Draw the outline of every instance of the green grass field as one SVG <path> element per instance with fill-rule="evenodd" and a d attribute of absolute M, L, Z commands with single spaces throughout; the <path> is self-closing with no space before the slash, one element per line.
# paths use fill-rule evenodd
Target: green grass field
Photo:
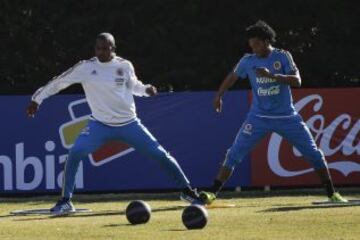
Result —
<path fill-rule="evenodd" d="M 218 203 L 229 203 L 236 204 L 235 208 L 208 209 L 209 221 L 207 226 L 201 230 L 186 230 L 181 221 L 181 214 L 186 203 L 179 201 L 176 193 L 160 194 L 113 194 L 91 195 L 76 195 L 74 201 L 75 207 L 92 209 L 91 213 L 77 214 L 65 217 L 54 217 L 41 215 L 25 216 L 12 216 L 8 212 L 20 209 L 50 208 L 57 199 L 55 196 L 47 197 L 0 198 L 0 239 L 31 239 L 80 239 L 84 240 L 95 239 L 149 239 L 153 240 L 166 239 L 273 239 L 307 239 L 360 239 L 360 206 L 346 206 L 328 207 L 311 205 L 311 201 L 324 199 L 320 191 L 311 189 L 298 191 L 273 191 L 265 193 L 260 191 L 247 191 L 238 193 L 228 192 L 224 193 Z M 152 215 L 149 223 L 135 226 L 128 224 L 124 211 L 130 200 L 141 199 L 147 201 L 153 209 Z M 343 189 L 343 195 L 350 199 L 360 199 L 360 192 L 355 189 Z"/>

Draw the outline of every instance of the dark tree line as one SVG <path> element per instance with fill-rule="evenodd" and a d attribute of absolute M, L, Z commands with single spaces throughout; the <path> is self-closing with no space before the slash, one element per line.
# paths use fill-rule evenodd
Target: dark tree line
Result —
<path fill-rule="evenodd" d="M 94 39 L 99 32 L 107 31 L 113 33 L 117 41 L 117 54 L 134 62 L 138 76 L 145 82 L 159 86 L 164 90 L 172 88 L 176 91 L 191 90 L 211 90 L 215 89 L 244 53 L 249 51 L 244 35 L 244 28 L 259 19 L 267 21 L 278 33 L 277 46 L 291 51 L 301 71 L 304 87 L 360 86 L 360 31 L 360 2 L 353 0 L 293 0 L 276 0 L 272 1 L 246 0 L 112 0 L 105 1 L 95 0 L 60 1 L 34 0 L 1 0 L 0 5 L 0 38 L 1 42 L 0 67 L 0 94 L 29 94 L 52 78 L 77 62 L 92 56 Z M 240 82 L 237 87 L 247 87 L 247 82 Z M 66 92 L 77 92 L 79 88 L 71 88 Z"/>

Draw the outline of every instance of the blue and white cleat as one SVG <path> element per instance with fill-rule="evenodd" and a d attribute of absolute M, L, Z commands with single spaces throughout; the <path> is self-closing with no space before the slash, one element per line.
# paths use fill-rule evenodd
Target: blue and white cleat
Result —
<path fill-rule="evenodd" d="M 204 205 L 204 203 L 200 197 L 199 194 L 196 189 L 186 188 L 180 194 L 180 199 L 184 201 L 188 202 L 192 204 Z"/>
<path fill-rule="evenodd" d="M 62 198 L 56 203 L 54 207 L 50 209 L 50 213 L 53 215 L 65 215 L 73 213 L 75 213 L 76 210 L 70 199 L 66 199 Z"/>

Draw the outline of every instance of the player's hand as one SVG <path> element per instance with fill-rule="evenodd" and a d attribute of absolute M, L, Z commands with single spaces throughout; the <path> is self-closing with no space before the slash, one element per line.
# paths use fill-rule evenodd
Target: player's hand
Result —
<path fill-rule="evenodd" d="M 32 118 L 34 117 L 36 112 L 37 112 L 39 107 L 38 103 L 34 102 L 36 101 L 31 101 L 31 103 L 27 106 L 26 111 L 26 113 L 28 117 L 32 117 Z"/>
<path fill-rule="evenodd" d="M 157 95 L 158 92 L 157 91 L 156 87 L 152 86 L 149 87 L 145 89 L 147 95 L 148 93 L 149 96 L 153 96 Z"/>
<path fill-rule="evenodd" d="M 222 110 L 222 98 L 221 96 L 217 94 L 214 99 L 213 104 L 213 106 L 216 111 L 216 112 L 220 113 Z"/>
<path fill-rule="evenodd" d="M 255 69 L 257 77 L 271 77 L 272 75 L 270 71 L 268 71 L 270 70 L 264 67 L 260 67 Z"/>

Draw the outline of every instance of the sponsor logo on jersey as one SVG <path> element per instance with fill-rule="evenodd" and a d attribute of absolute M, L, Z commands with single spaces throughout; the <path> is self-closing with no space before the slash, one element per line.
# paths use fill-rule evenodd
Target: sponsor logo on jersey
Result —
<path fill-rule="evenodd" d="M 256 81 L 258 84 L 263 84 L 272 83 L 276 82 L 276 80 L 272 78 L 264 77 L 258 77 L 257 76 Z"/>
<path fill-rule="evenodd" d="M 123 79 L 125 78 L 115 78 L 115 82 L 116 86 L 122 86 L 123 85 L 125 80 Z"/>
<path fill-rule="evenodd" d="M 274 85 L 276 86 L 272 86 L 268 88 L 265 88 L 259 87 L 257 92 L 258 94 L 258 96 L 269 96 L 278 95 L 280 92 L 280 85 Z"/>

